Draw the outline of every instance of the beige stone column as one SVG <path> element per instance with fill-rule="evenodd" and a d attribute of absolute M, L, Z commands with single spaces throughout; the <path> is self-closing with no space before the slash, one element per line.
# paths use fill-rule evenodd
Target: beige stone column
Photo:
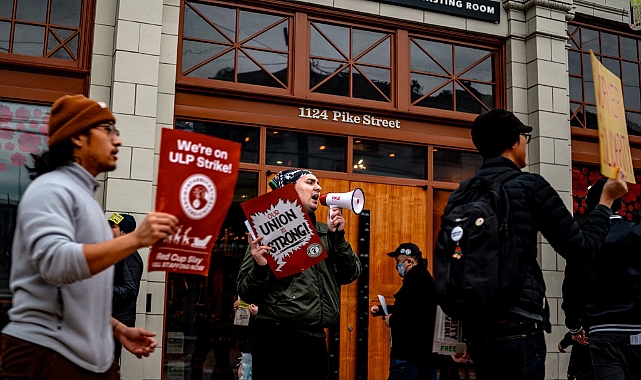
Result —
<path fill-rule="evenodd" d="M 160 127 L 173 127 L 176 55 L 180 0 L 97 0 L 90 91 L 90 97 L 107 103 L 116 117 L 123 145 L 120 149 L 117 169 L 100 177 L 104 188 L 99 197 L 107 216 L 114 212 L 122 212 L 134 215 L 139 224 L 146 214 L 153 210 L 159 134 Z M 165 272 L 147 273 L 148 249 L 139 250 L 145 265 L 138 298 L 136 325 L 158 333 L 159 348 L 148 358 L 140 360 L 123 350 L 122 365 L 122 379 L 160 379 L 162 368 L 163 325 L 165 280 Z"/>
<path fill-rule="evenodd" d="M 571 186 L 571 170 L 572 166 L 569 115 L 568 80 L 566 43 L 567 37 L 567 21 L 570 17 L 572 1 L 566 2 L 546 0 L 530 0 L 525 2 L 515 1 L 503 2 L 508 14 L 509 32 L 507 41 L 508 105 L 525 123 L 533 127 L 533 138 L 528 148 L 528 170 L 542 175 L 556 189 L 568 208 L 572 211 Z M 547 287 L 547 296 L 550 307 L 550 320 L 552 324 L 552 334 L 546 334 L 547 352 L 545 379 L 560 379 L 566 377 L 568 354 L 559 354 L 557 344 L 566 332 L 563 313 L 561 309 L 562 297 L 561 287 L 565 262 L 541 235 L 538 244 L 538 258 Z"/>

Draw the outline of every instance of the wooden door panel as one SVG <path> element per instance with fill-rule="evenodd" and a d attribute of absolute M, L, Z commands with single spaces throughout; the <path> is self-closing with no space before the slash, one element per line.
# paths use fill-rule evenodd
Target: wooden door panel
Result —
<path fill-rule="evenodd" d="M 365 194 L 365 208 L 370 210 L 370 271 L 369 296 L 370 306 L 378 304 L 378 294 L 384 295 L 389 304 L 393 304 L 394 300 L 393 296 L 401 286 L 402 281 L 395 269 L 395 261 L 386 254 L 392 251 L 402 242 L 412 242 L 419 246 L 425 255 L 427 240 L 427 217 L 426 213 L 427 193 L 423 188 L 417 187 L 352 182 L 352 188 L 361 187 Z M 380 317 L 369 316 L 369 349 L 368 380 L 385 380 L 389 374 L 389 355 L 390 349 L 388 329 Z M 341 379 L 347 379 L 341 375 Z"/>

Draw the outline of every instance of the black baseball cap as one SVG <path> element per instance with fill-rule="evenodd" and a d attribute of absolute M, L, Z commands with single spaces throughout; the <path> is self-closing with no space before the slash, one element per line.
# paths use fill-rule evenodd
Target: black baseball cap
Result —
<path fill-rule="evenodd" d="M 409 243 L 403 243 L 398 246 L 395 251 L 387 253 L 388 256 L 395 258 L 400 255 L 405 255 L 409 256 L 422 257 L 422 253 L 416 244 Z"/>
<path fill-rule="evenodd" d="M 511 112 L 501 108 L 497 108 L 478 116 L 474 121 L 471 132 L 472 140 L 481 155 L 485 158 L 491 158 L 499 155 L 508 148 L 514 145 L 518 140 L 518 135 L 522 133 L 531 133 L 532 127 L 526 125 L 517 117 Z"/>

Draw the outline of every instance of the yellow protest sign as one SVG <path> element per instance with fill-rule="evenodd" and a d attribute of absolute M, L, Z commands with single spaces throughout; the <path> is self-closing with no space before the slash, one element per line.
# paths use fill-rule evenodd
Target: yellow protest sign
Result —
<path fill-rule="evenodd" d="M 616 178 L 617 168 L 626 176 L 629 183 L 635 183 L 635 179 L 627 130 L 625 110 L 623 101 L 622 88 L 620 79 L 601 64 L 590 50 L 596 102 L 601 164 L 601 172 L 605 177 Z"/>

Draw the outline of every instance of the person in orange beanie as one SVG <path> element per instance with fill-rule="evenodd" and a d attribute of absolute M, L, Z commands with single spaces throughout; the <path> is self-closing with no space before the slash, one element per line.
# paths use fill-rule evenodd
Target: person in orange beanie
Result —
<path fill-rule="evenodd" d="M 13 294 L 12 307 L 9 312 L 10 322 L 2 331 L 2 355 L 0 359 L 0 378 L 45 379 L 120 379 L 114 361 L 114 337 L 137 357 L 148 356 L 157 345 L 152 332 L 139 328 L 128 327 L 111 317 L 113 265 L 139 248 L 149 246 L 173 233 L 177 219 L 172 215 L 154 212 L 147 215 L 137 230 L 115 239 L 95 196 L 99 184 L 95 178 L 98 174 L 115 170 L 121 141 L 115 125 L 115 118 L 105 104 L 79 95 L 61 97 L 52 105 L 48 135 L 48 150 L 41 155 L 34 155 L 34 166 L 29 169 L 33 181 L 26 190 L 18 206 L 16 227 L 13 245 L 10 288 Z"/>

